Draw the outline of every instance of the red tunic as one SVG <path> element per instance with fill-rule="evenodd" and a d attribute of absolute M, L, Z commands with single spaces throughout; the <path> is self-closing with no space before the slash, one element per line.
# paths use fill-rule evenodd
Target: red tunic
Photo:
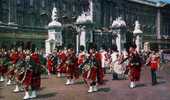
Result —
<path fill-rule="evenodd" d="M 96 62 L 96 64 L 92 66 L 89 70 L 84 70 L 83 74 L 83 78 L 86 80 L 96 81 L 97 78 L 97 82 L 100 84 L 104 83 L 103 82 L 104 73 L 102 68 L 101 65 L 101 57 L 100 53 L 95 53 L 97 54 L 92 55 L 94 54 L 90 54 L 89 59 L 96 59 L 92 61 L 94 61 L 95 64 Z"/>
<path fill-rule="evenodd" d="M 53 71 L 53 61 L 52 60 L 48 58 L 47 60 L 47 64 L 48 70 L 50 73 Z"/>
<path fill-rule="evenodd" d="M 10 58 L 13 64 L 16 64 L 18 59 L 19 59 L 18 53 L 16 52 L 12 53 L 11 52 Z"/>
<path fill-rule="evenodd" d="M 75 54 L 69 54 L 67 57 L 66 64 L 66 68 L 65 66 L 66 71 L 66 75 L 75 77 L 76 78 L 80 77 L 79 76 L 79 71 L 77 65 L 78 67 L 77 60 Z"/>
<path fill-rule="evenodd" d="M 84 54 L 83 52 L 79 54 L 78 59 L 78 65 L 80 65 L 84 63 L 85 61 L 85 52 Z"/>
<path fill-rule="evenodd" d="M 25 59 L 26 56 L 23 52 L 19 52 L 18 56 L 20 57 L 18 58 L 22 60 Z"/>
<path fill-rule="evenodd" d="M 158 69 L 159 59 L 158 58 L 152 59 L 151 57 L 150 64 L 151 70 L 157 70 Z"/>
<path fill-rule="evenodd" d="M 38 54 L 36 53 L 32 53 L 32 56 L 31 57 L 34 62 L 39 65 L 40 63 L 40 59 Z"/>
<path fill-rule="evenodd" d="M 62 73 L 66 73 L 66 71 L 65 66 L 66 66 L 65 62 L 67 58 L 66 54 L 63 52 L 59 52 L 58 56 L 60 61 L 60 63 L 57 68 L 57 72 Z"/>

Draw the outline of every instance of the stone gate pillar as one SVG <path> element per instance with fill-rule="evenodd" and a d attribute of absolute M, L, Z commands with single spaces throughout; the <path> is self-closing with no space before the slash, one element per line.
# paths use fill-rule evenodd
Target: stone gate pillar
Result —
<path fill-rule="evenodd" d="M 112 32 L 115 36 L 116 34 L 116 43 L 117 49 L 119 53 L 119 54 L 124 50 L 125 50 L 124 44 L 126 43 L 126 24 L 124 20 L 122 20 L 122 17 L 118 17 L 117 19 L 113 21 L 112 26 Z"/>
<path fill-rule="evenodd" d="M 52 52 L 55 48 L 57 46 L 61 46 L 63 42 L 62 35 L 62 31 L 61 33 L 62 29 L 62 24 L 61 23 L 57 21 L 57 11 L 56 7 L 54 7 L 52 13 L 52 17 L 51 15 L 52 21 L 49 23 L 48 28 L 48 38 L 45 42 L 45 46 L 46 52 L 47 55 Z"/>
<path fill-rule="evenodd" d="M 135 28 L 133 32 L 134 36 L 134 41 L 136 45 L 136 49 L 138 53 L 141 51 L 142 47 L 142 33 L 144 32 L 141 31 L 139 21 L 136 21 L 135 24 Z"/>

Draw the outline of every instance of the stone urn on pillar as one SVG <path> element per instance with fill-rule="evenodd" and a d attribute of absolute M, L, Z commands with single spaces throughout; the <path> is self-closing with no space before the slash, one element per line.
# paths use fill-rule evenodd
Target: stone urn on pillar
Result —
<path fill-rule="evenodd" d="M 79 31 L 78 38 L 80 39 L 76 39 L 80 41 L 76 41 L 80 43 L 78 44 L 85 47 L 86 50 L 87 48 L 87 42 L 93 42 L 93 31 L 92 33 L 93 25 L 93 4 L 92 0 L 87 1 L 89 2 L 89 10 L 85 12 L 83 11 L 81 15 L 79 16 L 78 17 L 76 21 L 76 24 L 79 30 L 78 33 Z"/>
<path fill-rule="evenodd" d="M 49 39 L 45 40 L 45 45 L 46 53 L 47 55 L 51 53 L 55 48 L 57 46 L 61 46 L 63 42 L 62 39 L 62 31 L 61 33 L 62 29 L 62 24 L 56 20 L 58 19 L 57 16 L 57 10 L 55 6 L 54 5 L 52 12 L 52 17 L 51 15 L 52 20 L 48 25 L 48 38 Z"/>
<path fill-rule="evenodd" d="M 136 49 L 139 54 L 142 48 L 142 33 L 144 32 L 141 31 L 139 21 L 135 21 L 135 28 L 133 32 L 134 37 L 134 41 L 136 45 Z"/>
<path fill-rule="evenodd" d="M 113 38 L 112 42 L 115 43 L 116 43 L 117 49 L 119 53 L 119 54 L 123 51 L 125 50 L 124 44 L 126 43 L 126 24 L 124 20 L 123 21 L 122 17 L 118 17 L 118 18 L 115 19 L 117 20 L 114 20 L 111 27 L 112 27 L 112 34 L 117 37 Z"/>

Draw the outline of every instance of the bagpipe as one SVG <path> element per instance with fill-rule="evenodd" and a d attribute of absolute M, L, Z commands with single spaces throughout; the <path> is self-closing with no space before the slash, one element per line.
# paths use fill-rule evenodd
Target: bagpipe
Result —
<path fill-rule="evenodd" d="M 27 71 L 29 67 L 28 63 L 27 65 L 26 62 L 23 60 L 19 61 L 16 63 L 15 75 L 15 78 L 18 83 L 23 83 L 23 82 L 25 79 Z"/>
<path fill-rule="evenodd" d="M 81 64 L 79 68 L 80 68 L 81 73 L 91 70 L 94 66 L 95 68 L 95 62 L 89 59 L 88 59 L 82 64 Z"/>

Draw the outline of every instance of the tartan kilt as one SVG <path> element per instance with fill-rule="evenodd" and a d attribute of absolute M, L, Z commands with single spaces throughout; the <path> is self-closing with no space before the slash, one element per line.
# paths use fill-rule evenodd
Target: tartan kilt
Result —
<path fill-rule="evenodd" d="M 97 75 L 97 68 L 93 67 L 91 69 L 83 72 L 83 77 L 85 80 L 89 80 L 96 81 Z"/>
<path fill-rule="evenodd" d="M 8 73 L 7 71 L 7 76 L 9 76 L 10 77 L 15 75 L 15 69 L 9 69 Z"/>
<path fill-rule="evenodd" d="M 100 67 L 98 69 L 98 77 L 99 79 L 98 81 L 101 85 L 104 81 L 103 82 L 104 78 L 103 80 L 104 77 L 104 69 Z"/>
<path fill-rule="evenodd" d="M 51 73 L 53 70 L 53 66 L 49 65 L 47 65 L 48 71 Z"/>
<path fill-rule="evenodd" d="M 19 74 L 15 73 L 17 74 L 14 76 L 16 76 L 16 80 L 21 82 L 24 77 L 24 74 L 26 73 Z"/>
<path fill-rule="evenodd" d="M 77 79 L 79 78 L 80 74 L 81 73 L 80 68 L 79 68 L 75 65 L 73 76 Z"/>
<path fill-rule="evenodd" d="M 141 70 L 138 66 L 138 68 L 132 67 L 134 68 L 130 68 L 129 73 L 130 71 L 129 76 L 130 80 L 133 81 L 139 81 L 140 79 L 140 74 Z"/>
<path fill-rule="evenodd" d="M 66 69 L 66 74 L 69 75 L 73 75 L 74 73 L 74 68 L 75 70 L 74 65 L 75 64 L 67 64 Z"/>
<path fill-rule="evenodd" d="M 3 68 L 1 64 L 0 66 L 0 76 L 2 73 L 2 68 Z"/>
<path fill-rule="evenodd" d="M 3 74 L 7 73 L 8 69 L 6 68 L 8 67 L 0 66 L 0 75 L 5 75 Z"/>
<path fill-rule="evenodd" d="M 62 73 L 66 73 L 66 69 L 67 65 L 66 63 L 63 63 L 59 64 L 57 68 L 56 67 L 57 72 Z"/>
<path fill-rule="evenodd" d="M 27 70 L 25 78 L 23 81 L 23 85 L 25 85 L 27 87 L 31 85 L 32 78 L 33 74 L 32 76 L 32 71 L 28 70 Z"/>
<path fill-rule="evenodd" d="M 35 88 L 33 89 L 37 89 L 35 90 L 40 89 L 41 82 L 41 78 L 39 73 L 33 73 L 32 75 L 31 86 Z"/>

